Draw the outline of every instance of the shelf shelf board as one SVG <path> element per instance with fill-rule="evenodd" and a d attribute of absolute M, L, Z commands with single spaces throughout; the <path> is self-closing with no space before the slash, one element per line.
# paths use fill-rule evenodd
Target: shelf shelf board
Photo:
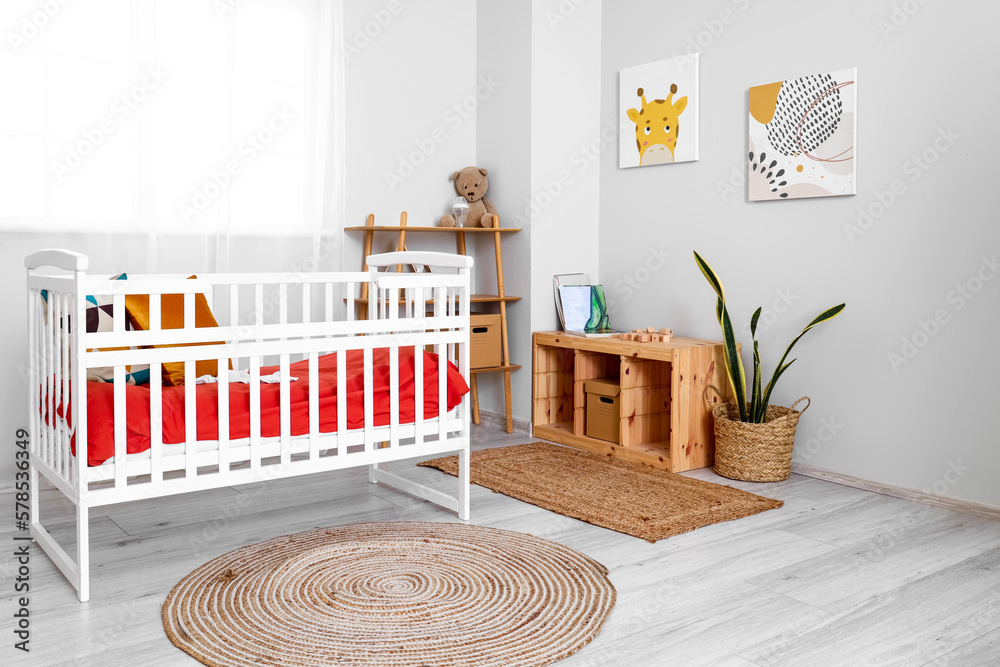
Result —
<path fill-rule="evenodd" d="M 418 232 L 447 232 L 486 233 L 513 233 L 521 231 L 521 228 L 493 228 L 471 227 L 441 227 L 409 226 L 405 227 L 376 225 L 377 226 L 357 226 L 345 227 L 344 231 L 352 232 L 359 231 L 392 232 L 409 231 Z"/>
<path fill-rule="evenodd" d="M 470 303 L 488 303 L 511 302 L 520 301 L 522 297 L 516 296 L 505 296 L 501 298 L 497 295 L 483 294 L 472 294 L 470 297 Z M 355 304 L 368 304 L 370 299 L 355 298 Z M 403 305 L 407 303 L 405 299 L 400 299 L 398 304 Z M 425 303 L 434 303 L 434 299 L 425 299 Z M 345 297 L 344 302 L 348 301 Z"/>
<path fill-rule="evenodd" d="M 520 370 L 521 366 L 516 364 L 488 367 L 470 369 L 471 373 L 475 374 L 480 373 L 510 371 Z"/>
<path fill-rule="evenodd" d="M 658 469 L 671 470 L 669 451 L 669 442 L 646 443 L 632 447 L 626 447 L 619 444 L 585 436 L 575 435 L 573 422 L 566 421 L 542 425 L 533 425 L 532 430 L 533 436 L 596 453 L 602 455 L 651 466 Z"/>

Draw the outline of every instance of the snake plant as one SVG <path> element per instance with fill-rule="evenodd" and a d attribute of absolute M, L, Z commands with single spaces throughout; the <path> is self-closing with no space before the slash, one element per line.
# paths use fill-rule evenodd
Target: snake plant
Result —
<path fill-rule="evenodd" d="M 766 419 L 766 411 L 776 382 L 793 363 L 795 359 L 786 363 L 786 359 L 794 346 L 805 333 L 817 325 L 835 317 L 846 307 L 843 303 L 826 310 L 818 316 L 792 340 L 774 371 L 770 381 L 762 391 L 761 382 L 761 363 L 757 340 L 755 339 L 757 324 L 763 308 L 758 307 L 751 319 L 751 332 L 753 347 L 754 372 L 751 395 L 748 408 L 745 370 L 738 350 L 733 328 L 726 305 L 723 285 L 712 268 L 698 253 L 694 252 L 695 262 L 717 295 L 716 313 L 723 335 L 726 368 L 735 400 L 740 412 L 741 422 L 764 423 Z"/>

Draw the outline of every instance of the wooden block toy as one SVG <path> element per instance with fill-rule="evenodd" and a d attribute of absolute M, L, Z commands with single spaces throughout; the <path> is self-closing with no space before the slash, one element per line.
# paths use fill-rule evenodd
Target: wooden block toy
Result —
<path fill-rule="evenodd" d="M 649 342 L 671 342 L 673 334 L 671 329 L 664 327 L 658 330 L 654 327 L 647 327 L 635 329 L 630 332 L 624 332 L 620 334 L 616 334 L 617 337 L 624 341 L 644 343 Z"/>

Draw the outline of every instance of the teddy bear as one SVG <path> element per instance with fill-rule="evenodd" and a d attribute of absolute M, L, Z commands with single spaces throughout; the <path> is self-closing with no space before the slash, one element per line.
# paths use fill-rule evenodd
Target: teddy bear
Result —
<path fill-rule="evenodd" d="M 488 188 L 487 169 L 470 166 L 453 173 L 450 178 L 455 182 L 456 192 L 468 202 L 470 208 L 463 227 L 483 227 L 490 228 L 498 226 L 498 214 L 492 203 L 485 196 Z M 456 223 L 455 217 L 446 214 L 439 219 L 439 226 L 446 227 L 454 227 Z"/>

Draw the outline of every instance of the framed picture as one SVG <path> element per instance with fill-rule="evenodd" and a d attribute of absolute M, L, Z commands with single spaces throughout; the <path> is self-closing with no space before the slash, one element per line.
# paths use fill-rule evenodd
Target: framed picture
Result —
<path fill-rule="evenodd" d="M 849 195 L 856 194 L 856 91 L 857 69 L 844 69 L 756 86 L 749 88 L 748 194 L 750 201 L 759 201 Z"/>
<path fill-rule="evenodd" d="M 619 165 L 623 168 L 699 160 L 699 54 L 692 54 L 646 64 L 621 70 L 619 80 L 620 118 Z"/>

